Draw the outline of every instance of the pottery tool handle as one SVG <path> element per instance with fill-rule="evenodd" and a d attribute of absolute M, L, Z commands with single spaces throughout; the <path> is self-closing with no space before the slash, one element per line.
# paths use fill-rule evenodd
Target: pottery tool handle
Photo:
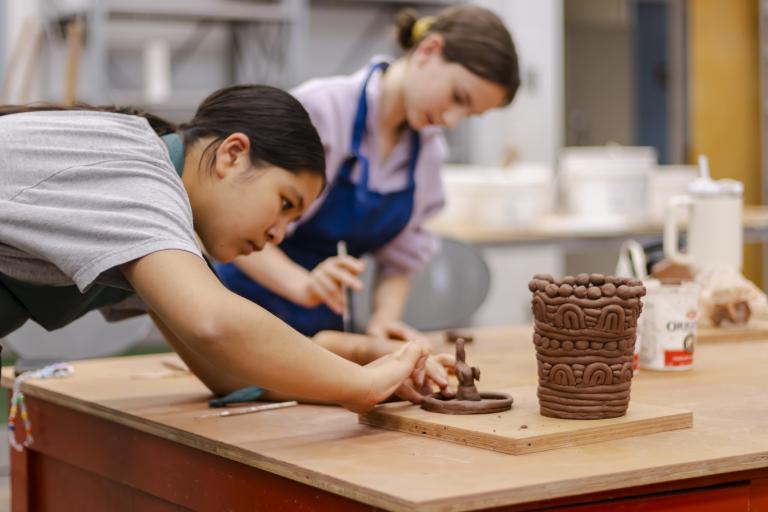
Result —
<path fill-rule="evenodd" d="M 196 419 L 215 417 L 223 417 L 234 416 L 271 410 L 279 409 L 298 405 L 298 401 L 287 401 L 285 402 L 279 402 L 267 404 L 234 408 L 228 409 L 224 411 L 196 416 Z"/>
<path fill-rule="evenodd" d="M 344 332 L 352 332 L 352 324 L 350 308 L 351 298 L 351 290 L 348 290 L 346 286 L 342 285 L 343 313 L 342 311 L 343 329 Z M 337 256 L 347 256 L 347 247 L 345 241 L 342 240 L 337 242 Z"/>

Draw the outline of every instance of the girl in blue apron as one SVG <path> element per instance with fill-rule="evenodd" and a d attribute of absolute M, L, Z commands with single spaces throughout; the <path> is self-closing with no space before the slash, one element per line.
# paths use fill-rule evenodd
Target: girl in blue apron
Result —
<path fill-rule="evenodd" d="M 418 18 L 410 9 L 398 14 L 398 39 L 407 54 L 396 60 L 380 56 L 354 75 L 312 80 L 292 91 L 308 110 L 324 144 L 330 186 L 279 247 L 268 246 L 264 252 L 215 267 L 221 279 L 231 290 L 264 306 L 304 334 L 311 335 L 323 330 L 342 330 L 342 285 L 358 290 L 363 286 L 356 276 L 363 270 L 361 256 L 373 254 L 378 272 L 371 319 L 363 329 L 372 335 L 402 338 L 415 338 L 419 333 L 398 321 L 408 295 L 408 275 L 423 266 L 436 250 L 436 239 L 423 228 L 425 222 L 439 211 L 444 201 L 439 170 L 447 154 L 441 127 L 454 127 L 465 117 L 511 103 L 519 84 L 517 57 L 510 34 L 496 15 L 478 6 L 460 6 L 444 10 L 437 17 Z M 349 256 L 337 256 L 337 243 L 345 240 Z"/>
<path fill-rule="evenodd" d="M 321 142 L 303 106 L 289 94 L 267 86 L 236 86 L 217 91 L 204 100 L 192 121 L 177 127 L 157 117 L 124 108 L 0 106 L 0 333 L 1 337 L 31 320 L 52 331 L 97 308 L 117 317 L 148 311 L 170 344 L 194 372 L 214 393 L 225 394 L 246 386 L 261 386 L 281 395 L 341 404 L 355 411 L 366 410 L 421 374 L 428 354 L 417 344 L 377 351 L 349 352 L 350 346 L 338 347 L 331 340 L 312 342 L 257 305 L 222 287 L 203 255 L 225 262 L 283 240 L 286 228 L 318 197 L 325 183 L 325 163 Z M 382 355 L 375 365 L 366 365 Z"/>

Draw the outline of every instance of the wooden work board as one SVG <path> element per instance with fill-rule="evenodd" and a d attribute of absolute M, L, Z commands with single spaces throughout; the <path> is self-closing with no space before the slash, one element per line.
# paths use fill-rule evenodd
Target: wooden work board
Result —
<path fill-rule="evenodd" d="M 535 385 L 502 390 L 513 395 L 514 401 L 512 409 L 501 413 L 470 415 L 454 415 L 429 412 L 407 402 L 399 402 L 380 405 L 370 412 L 359 415 L 359 423 L 410 433 L 515 455 L 544 451 L 692 427 L 694 414 L 689 410 L 631 402 L 626 415 L 618 418 L 594 420 L 574 420 L 550 418 L 540 415 Z"/>
<path fill-rule="evenodd" d="M 697 342 L 722 342 L 741 341 L 768 340 L 768 320 L 752 318 L 746 326 L 734 326 L 730 325 L 721 327 L 697 327 Z"/>

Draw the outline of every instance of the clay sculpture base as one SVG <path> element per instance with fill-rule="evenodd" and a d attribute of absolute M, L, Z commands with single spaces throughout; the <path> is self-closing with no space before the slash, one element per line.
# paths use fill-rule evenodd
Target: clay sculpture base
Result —
<path fill-rule="evenodd" d="M 484 414 L 501 412 L 509 410 L 512 406 L 513 401 L 513 397 L 506 393 L 480 392 L 481 400 L 477 401 L 469 400 L 461 400 L 444 396 L 438 392 L 424 398 L 421 403 L 421 408 L 427 411 L 446 414 Z"/>
<path fill-rule="evenodd" d="M 456 348 L 456 362 L 453 369 L 459 382 L 455 395 L 445 391 L 427 395 L 422 399 L 421 406 L 424 410 L 437 413 L 466 415 L 473 414 L 483 414 L 506 411 L 511 408 L 513 400 L 511 395 L 505 393 L 479 392 L 475 384 L 480 378 L 480 369 L 466 364 L 465 339 L 460 337 L 455 340 Z"/>

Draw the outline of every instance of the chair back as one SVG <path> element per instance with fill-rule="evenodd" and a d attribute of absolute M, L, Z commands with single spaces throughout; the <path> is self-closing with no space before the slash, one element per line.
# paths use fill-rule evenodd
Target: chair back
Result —
<path fill-rule="evenodd" d="M 441 248 L 425 267 L 411 276 L 410 294 L 402 318 L 404 322 L 420 330 L 439 330 L 469 326 L 473 315 L 483 303 L 490 291 L 490 270 L 480 251 L 475 247 L 455 239 L 441 238 Z M 362 278 L 366 285 L 365 292 L 355 294 L 353 307 L 355 323 L 358 330 L 364 331 L 370 316 L 370 295 L 375 274 L 375 263 L 370 259 Z"/>

